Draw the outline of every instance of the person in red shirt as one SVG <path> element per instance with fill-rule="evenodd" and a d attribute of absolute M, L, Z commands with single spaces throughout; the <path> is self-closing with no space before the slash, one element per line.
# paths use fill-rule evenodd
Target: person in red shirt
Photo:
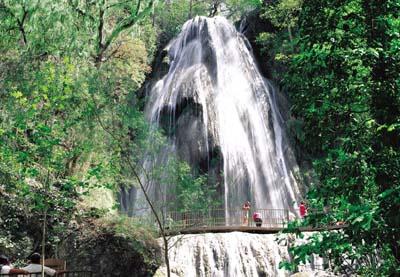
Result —
<path fill-rule="evenodd" d="M 307 208 L 304 201 L 301 201 L 299 208 L 300 216 L 301 218 L 305 218 L 303 217 L 307 216 Z"/>

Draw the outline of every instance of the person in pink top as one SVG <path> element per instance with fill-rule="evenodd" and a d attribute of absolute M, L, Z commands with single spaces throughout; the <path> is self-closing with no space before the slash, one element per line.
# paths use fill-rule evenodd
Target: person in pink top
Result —
<path fill-rule="evenodd" d="M 248 201 L 247 201 L 243 204 L 242 208 L 243 212 L 243 223 L 244 225 L 248 225 L 249 223 L 248 219 L 249 217 L 249 213 L 251 206 L 250 202 Z"/>
<path fill-rule="evenodd" d="M 301 201 L 299 208 L 300 216 L 303 219 L 306 215 L 307 217 L 307 208 L 304 201 Z"/>
<path fill-rule="evenodd" d="M 261 227 L 262 225 L 262 220 L 261 213 L 257 212 L 254 212 L 253 215 L 253 219 L 257 227 Z"/>

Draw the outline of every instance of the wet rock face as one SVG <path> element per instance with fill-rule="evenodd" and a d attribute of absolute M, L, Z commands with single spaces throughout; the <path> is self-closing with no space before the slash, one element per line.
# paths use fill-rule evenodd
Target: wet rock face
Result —
<path fill-rule="evenodd" d="M 275 33 L 277 31 L 275 27 L 266 19 L 260 16 L 260 10 L 254 10 L 248 14 L 242 19 L 238 28 L 243 34 L 247 39 L 251 45 L 255 59 L 262 62 L 258 63 L 259 68 L 264 76 L 271 79 L 274 71 L 279 70 L 276 66 L 274 62 L 273 55 L 264 49 L 263 50 L 263 46 L 257 43 L 257 38 L 260 33 L 263 32 Z"/>
<path fill-rule="evenodd" d="M 214 135 L 213 126 L 204 121 L 204 113 L 209 113 L 210 110 L 201 99 L 203 91 L 213 91 L 212 82 L 209 77 L 208 69 L 204 67 L 196 70 L 188 69 L 184 74 L 188 77 L 181 81 L 180 86 L 175 88 L 176 101 L 174 106 L 165 105 L 161 108 L 157 123 L 174 142 L 176 146 L 176 153 L 180 159 L 184 160 L 197 172 L 204 174 L 208 174 L 209 180 L 218 180 L 219 185 L 224 183 L 220 178 L 223 166 L 223 161 L 217 139 Z M 199 74 L 201 86 L 199 89 L 199 82 L 190 78 L 190 74 Z M 207 59 L 208 54 L 204 53 L 202 60 Z"/>

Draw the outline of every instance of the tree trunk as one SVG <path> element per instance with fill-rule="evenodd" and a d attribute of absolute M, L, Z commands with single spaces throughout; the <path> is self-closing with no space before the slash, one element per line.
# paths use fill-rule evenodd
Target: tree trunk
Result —
<path fill-rule="evenodd" d="M 168 240 L 166 238 L 165 234 L 163 234 L 164 248 L 164 257 L 167 269 L 167 276 L 170 277 L 170 266 L 169 257 Z"/>
<path fill-rule="evenodd" d="M 42 230 L 42 238 L 41 255 L 41 266 L 42 264 L 41 275 L 43 277 L 45 277 L 44 270 L 45 251 L 46 237 L 46 232 L 47 214 L 47 206 L 44 211 L 43 223 Z"/>
<path fill-rule="evenodd" d="M 188 19 L 191 19 L 192 17 L 193 2 L 193 0 L 190 0 L 189 4 L 189 8 Z"/>

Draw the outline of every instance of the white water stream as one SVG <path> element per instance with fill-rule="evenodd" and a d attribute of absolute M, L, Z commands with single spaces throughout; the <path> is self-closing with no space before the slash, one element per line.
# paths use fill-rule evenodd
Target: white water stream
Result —
<path fill-rule="evenodd" d="M 176 236 L 171 239 L 170 244 L 172 247 L 169 253 L 171 269 L 171 275 L 175 277 L 190 277 L 194 276 L 203 277 L 209 276 L 216 277 L 247 276 L 265 276 L 278 277 L 291 276 L 291 272 L 279 268 L 280 262 L 290 259 L 288 251 L 288 240 L 292 243 L 302 243 L 303 240 L 283 239 L 289 237 L 281 235 L 279 241 L 276 235 L 270 234 L 253 234 L 237 232 L 232 233 L 189 235 Z M 302 277 L 321 276 L 334 276 L 333 274 L 320 270 L 324 267 L 322 258 L 313 257 L 313 262 L 299 268 Z M 156 276 L 165 276 L 165 267 L 161 267 L 156 274 Z"/>

